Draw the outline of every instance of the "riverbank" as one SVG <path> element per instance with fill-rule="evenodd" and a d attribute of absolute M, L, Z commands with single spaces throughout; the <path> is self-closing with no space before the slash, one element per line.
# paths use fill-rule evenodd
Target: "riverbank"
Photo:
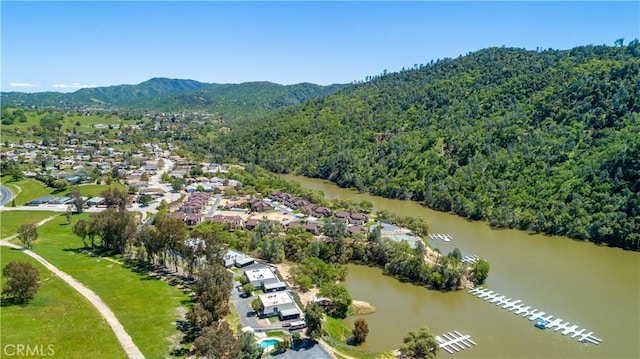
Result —
<path fill-rule="evenodd" d="M 510 229 L 496 230 L 484 222 L 467 220 L 451 214 L 431 210 L 415 202 L 378 197 L 339 187 L 326 181 L 291 175 L 279 175 L 284 179 L 300 182 L 304 188 L 322 191 L 327 199 L 337 198 L 359 202 L 368 201 L 372 203 L 374 212 L 382 209 L 404 216 L 424 217 L 427 221 L 431 232 L 451 235 L 451 241 L 429 241 L 434 248 L 445 254 L 458 247 L 464 255 L 478 255 L 491 263 L 491 271 L 486 284 L 491 289 L 511 295 L 529 303 L 535 303 L 538 309 L 554 313 L 592 330 L 605 341 L 597 346 L 581 345 L 570 339 L 556 336 L 551 341 L 547 332 L 538 329 L 471 295 L 462 290 L 446 293 L 400 282 L 394 278 L 383 275 L 383 269 L 365 266 L 349 265 L 345 284 L 352 297 L 368 301 L 378 309 L 366 317 L 370 332 L 365 345 L 369 351 L 385 351 L 399 347 L 406 332 L 427 325 L 435 335 L 455 330 L 471 335 L 478 346 L 455 354 L 456 358 L 572 357 L 591 358 L 636 358 L 640 352 L 640 328 L 636 319 L 640 317 L 640 253 L 600 246 L 559 236 L 548 236 Z"/>

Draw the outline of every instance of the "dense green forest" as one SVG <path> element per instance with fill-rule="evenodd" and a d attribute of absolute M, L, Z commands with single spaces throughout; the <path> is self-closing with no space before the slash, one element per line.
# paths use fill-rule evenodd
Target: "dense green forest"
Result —
<path fill-rule="evenodd" d="M 72 93 L 45 92 L 39 93 L 3 92 L 1 96 L 2 107 L 30 107 L 46 108 L 51 107 L 60 109 L 84 106 L 104 107 L 114 109 L 126 109 L 173 112 L 202 111 L 210 113 L 227 120 L 242 120 L 260 117 L 279 108 L 299 104 L 309 99 L 324 96 L 342 88 L 346 85 L 336 84 L 327 86 L 305 83 L 286 86 L 268 82 L 250 82 L 238 84 L 209 84 L 191 80 L 160 78 L 155 78 L 136 85 L 122 85 L 81 89 Z"/>
<path fill-rule="evenodd" d="M 230 133 L 220 135 L 219 142 L 204 138 L 195 145 L 223 160 L 238 160 L 257 164 L 276 172 L 292 172 L 330 180 L 344 187 L 352 187 L 381 196 L 416 200 L 440 211 L 450 211 L 472 219 L 487 219 L 492 225 L 568 236 L 635 250 L 640 248 L 640 45 L 636 39 L 627 46 L 587 46 L 566 50 L 531 51 L 513 48 L 489 48 L 454 59 L 446 59 L 400 72 L 373 76 L 363 83 L 347 87 L 329 96 L 308 101 L 256 120 L 232 124 Z"/>

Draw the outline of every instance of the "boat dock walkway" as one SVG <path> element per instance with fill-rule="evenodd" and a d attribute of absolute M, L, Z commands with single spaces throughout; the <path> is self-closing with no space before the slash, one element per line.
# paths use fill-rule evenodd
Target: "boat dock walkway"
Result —
<path fill-rule="evenodd" d="M 464 335 L 456 331 L 455 331 L 444 334 L 435 336 L 436 341 L 438 342 L 439 348 L 444 350 L 451 354 L 453 354 L 462 350 L 470 348 L 476 345 L 476 343 L 472 341 L 470 335 Z"/>
<path fill-rule="evenodd" d="M 564 335 L 574 338 L 583 343 L 599 344 L 603 339 L 593 336 L 593 332 L 589 332 L 585 329 L 579 329 L 577 325 L 573 325 L 558 318 L 554 319 L 553 315 L 544 316 L 548 313 L 532 308 L 531 306 L 527 306 L 519 300 L 512 299 L 500 294 L 481 287 L 477 287 L 468 291 L 468 293 L 492 303 L 515 314 L 533 321 L 537 321 L 536 327 L 543 329 L 555 329 L 556 332 L 560 332 Z"/>
<path fill-rule="evenodd" d="M 480 259 L 480 257 L 476 255 L 466 255 L 461 258 L 461 262 L 466 264 L 471 265 L 477 263 Z"/>
<path fill-rule="evenodd" d="M 452 240 L 452 236 L 448 234 L 433 233 L 429 233 L 431 234 L 428 234 L 428 238 L 434 240 L 441 240 L 447 242 L 451 241 Z"/>

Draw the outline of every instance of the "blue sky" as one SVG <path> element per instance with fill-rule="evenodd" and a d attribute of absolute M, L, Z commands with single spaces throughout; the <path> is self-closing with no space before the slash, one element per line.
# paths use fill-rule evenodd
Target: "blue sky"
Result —
<path fill-rule="evenodd" d="M 640 36 L 640 2 L 371 2 L 13 2 L 2 0 L 1 5 L 1 91 L 74 91 L 81 87 L 140 83 L 154 77 L 186 78 L 204 82 L 233 83 L 252 81 L 268 81 L 284 84 L 307 82 L 322 84 L 347 83 L 380 73 L 384 70 L 393 71 L 445 57 L 454 57 L 492 46 L 565 49 L 588 44 L 613 44 L 616 39 L 625 37 L 625 43 Z"/>

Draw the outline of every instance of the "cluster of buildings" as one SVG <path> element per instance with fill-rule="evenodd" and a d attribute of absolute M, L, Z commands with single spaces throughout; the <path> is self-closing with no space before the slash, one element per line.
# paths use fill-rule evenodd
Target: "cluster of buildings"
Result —
<path fill-rule="evenodd" d="M 299 319 L 302 315 L 302 311 L 287 288 L 286 283 L 280 280 L 274 268 L 260 263 L 256 263 L 254 259 L 236 251 L 228 250 L 224 256 L 224 263 L 227 268 L 233 267 L 242 268 L 252 266 L 244 271 L 247 282 L 252 284 L 255 289 L 263 290 L 264 294 L 257 295 L 261 303 L 261 308 L 258 314 L 261 317 L 277 317 L 281 320 L 286 320 Z"/>
<path fill-rule="evenodd" d="M 294 210 L 299 210 L 306 207 L 310 212 L 313 217 L 320 218 L 329 217 L 332 215 L 332 211 L 329 208 L 316 205 L 302 198 L 293 195 L 289 193 L 280 191 L 277 191 L 270 194 L 268 198 L 273 201 L 279 202 L 288 207 Z"/>
<path fill-rule="evenodd" d="M 202 222 L 204 218 L 204 211 L 210 206 L 211 198 L 211 194 L 207 192 L 197 192 L 191 194 L 183 204 L 174 212 L 168 215 L 173 217 L 181 219 L 190 227 L 196 226 Z"/>

